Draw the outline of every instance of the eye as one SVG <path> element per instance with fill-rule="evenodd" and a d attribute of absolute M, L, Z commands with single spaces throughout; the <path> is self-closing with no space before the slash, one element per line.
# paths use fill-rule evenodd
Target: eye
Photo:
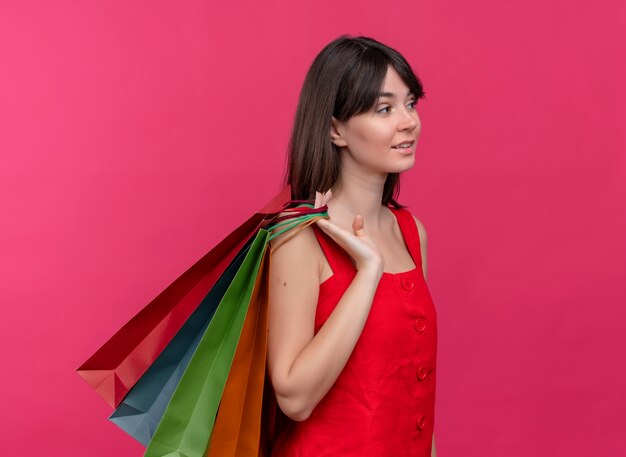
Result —
<path fill-rule="evenodd" d="M 388 109 L 392 108 L 389 106 L 385 106 L 387 107 L 384 107 L 376 111 L 380 113 L 381 112 L 389 112 L 387 111 L 383 111 Z"/>
<path fill-rule="evenodd" d="M 415 100 L 408 105 L 412 105 L 412 108 L 415 109 L 415 105 L 417 104 L 417 100 Z"/>

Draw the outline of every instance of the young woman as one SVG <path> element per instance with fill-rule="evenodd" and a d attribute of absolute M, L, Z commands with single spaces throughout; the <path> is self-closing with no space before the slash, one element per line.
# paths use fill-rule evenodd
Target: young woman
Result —
<path fill-rule="evenodd" d="M 317 220 L 272 252 L 269 291 L 268 372 L 280 410 L 288 418 L 273 447 L 272 457 L 318 457 L 331 456 L 388 457 L 405 456 L 428 457 L 435 454 L 434 438 L 435 372 L 437 332 L 435 309 L 426 284 L 426 232 L 422 223 L 394 199 L 399 190 L 399 174 L 412 168 L 421 125 L 415 104 L 424 96 L 423 86 L 400 53 L 370 38 L 344 35 L 328 44 L 313 61 L 302 88 L 290 143 L 287 183 L 291 185 L 292 199 L 313 201 L 316 208 L 326 205 L 330 219 Z"/>

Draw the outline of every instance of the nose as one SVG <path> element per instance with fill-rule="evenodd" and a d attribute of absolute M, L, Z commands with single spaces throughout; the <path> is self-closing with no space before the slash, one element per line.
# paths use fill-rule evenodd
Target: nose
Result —
<path fill-rule="evenodd" d="M 398 129 L 401 131 L 412 131 L 417 128 L 420 124 L 420 120 L 417 111 L 411 110 L 405 108 L 402 112 L 401 118 L 398 124 Z"/>

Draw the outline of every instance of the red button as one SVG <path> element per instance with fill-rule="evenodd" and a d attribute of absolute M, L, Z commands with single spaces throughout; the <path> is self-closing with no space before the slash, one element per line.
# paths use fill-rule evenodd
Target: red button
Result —
<path fill-rule="evenodd" d="M 420 318 L 415 321 L 415 329 L 416 331 L 421 333 L 422 332 L 425 330 L 426 326 L 425 320 L 422 318 Z"/>
<path fill-rule="evenodd" d="M 402 281 L 402 287 L 407 291 L 412 289 L 414 285 L 412 280 L 408 278 L 404 278 Z"/>
<path fill-rule="evenodd" d="M 420 416 L 418 419 L 416 424 L 418 429 L 421 430 L 424 428 L 426 422 L 426 418 L 424 416 Z"/>
<path fill-rule="evenodd" d="M 419 380 L 421 380 L 425 379 L 428 374 L 428 368 L 424 366 L 420 366 L 417 372 L 417 376 Z"/>

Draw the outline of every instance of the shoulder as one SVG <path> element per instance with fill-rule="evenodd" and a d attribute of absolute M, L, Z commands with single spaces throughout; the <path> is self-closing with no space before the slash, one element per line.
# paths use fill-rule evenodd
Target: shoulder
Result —
<path fill-rule="evenodd" d="M 308 259 L 316 264 L 319 270 L 321 267 L 320 259 L 316 248 L 318 244 L 315 234 L 311 225 L 303 228 L 295 228 L 287 231 L 277 236 L 270 241 L 270 247 L 272 251 L 272 261 L 275 265 L 278 262 L 288 267 L 296 262 L 304 264 L 303 259 Z M 273 235 L 285 229 L 286 226 L 280 226 L 270 232 Z M 279 214 L 279 217 L 290 213 L 283 212 Z"/>

